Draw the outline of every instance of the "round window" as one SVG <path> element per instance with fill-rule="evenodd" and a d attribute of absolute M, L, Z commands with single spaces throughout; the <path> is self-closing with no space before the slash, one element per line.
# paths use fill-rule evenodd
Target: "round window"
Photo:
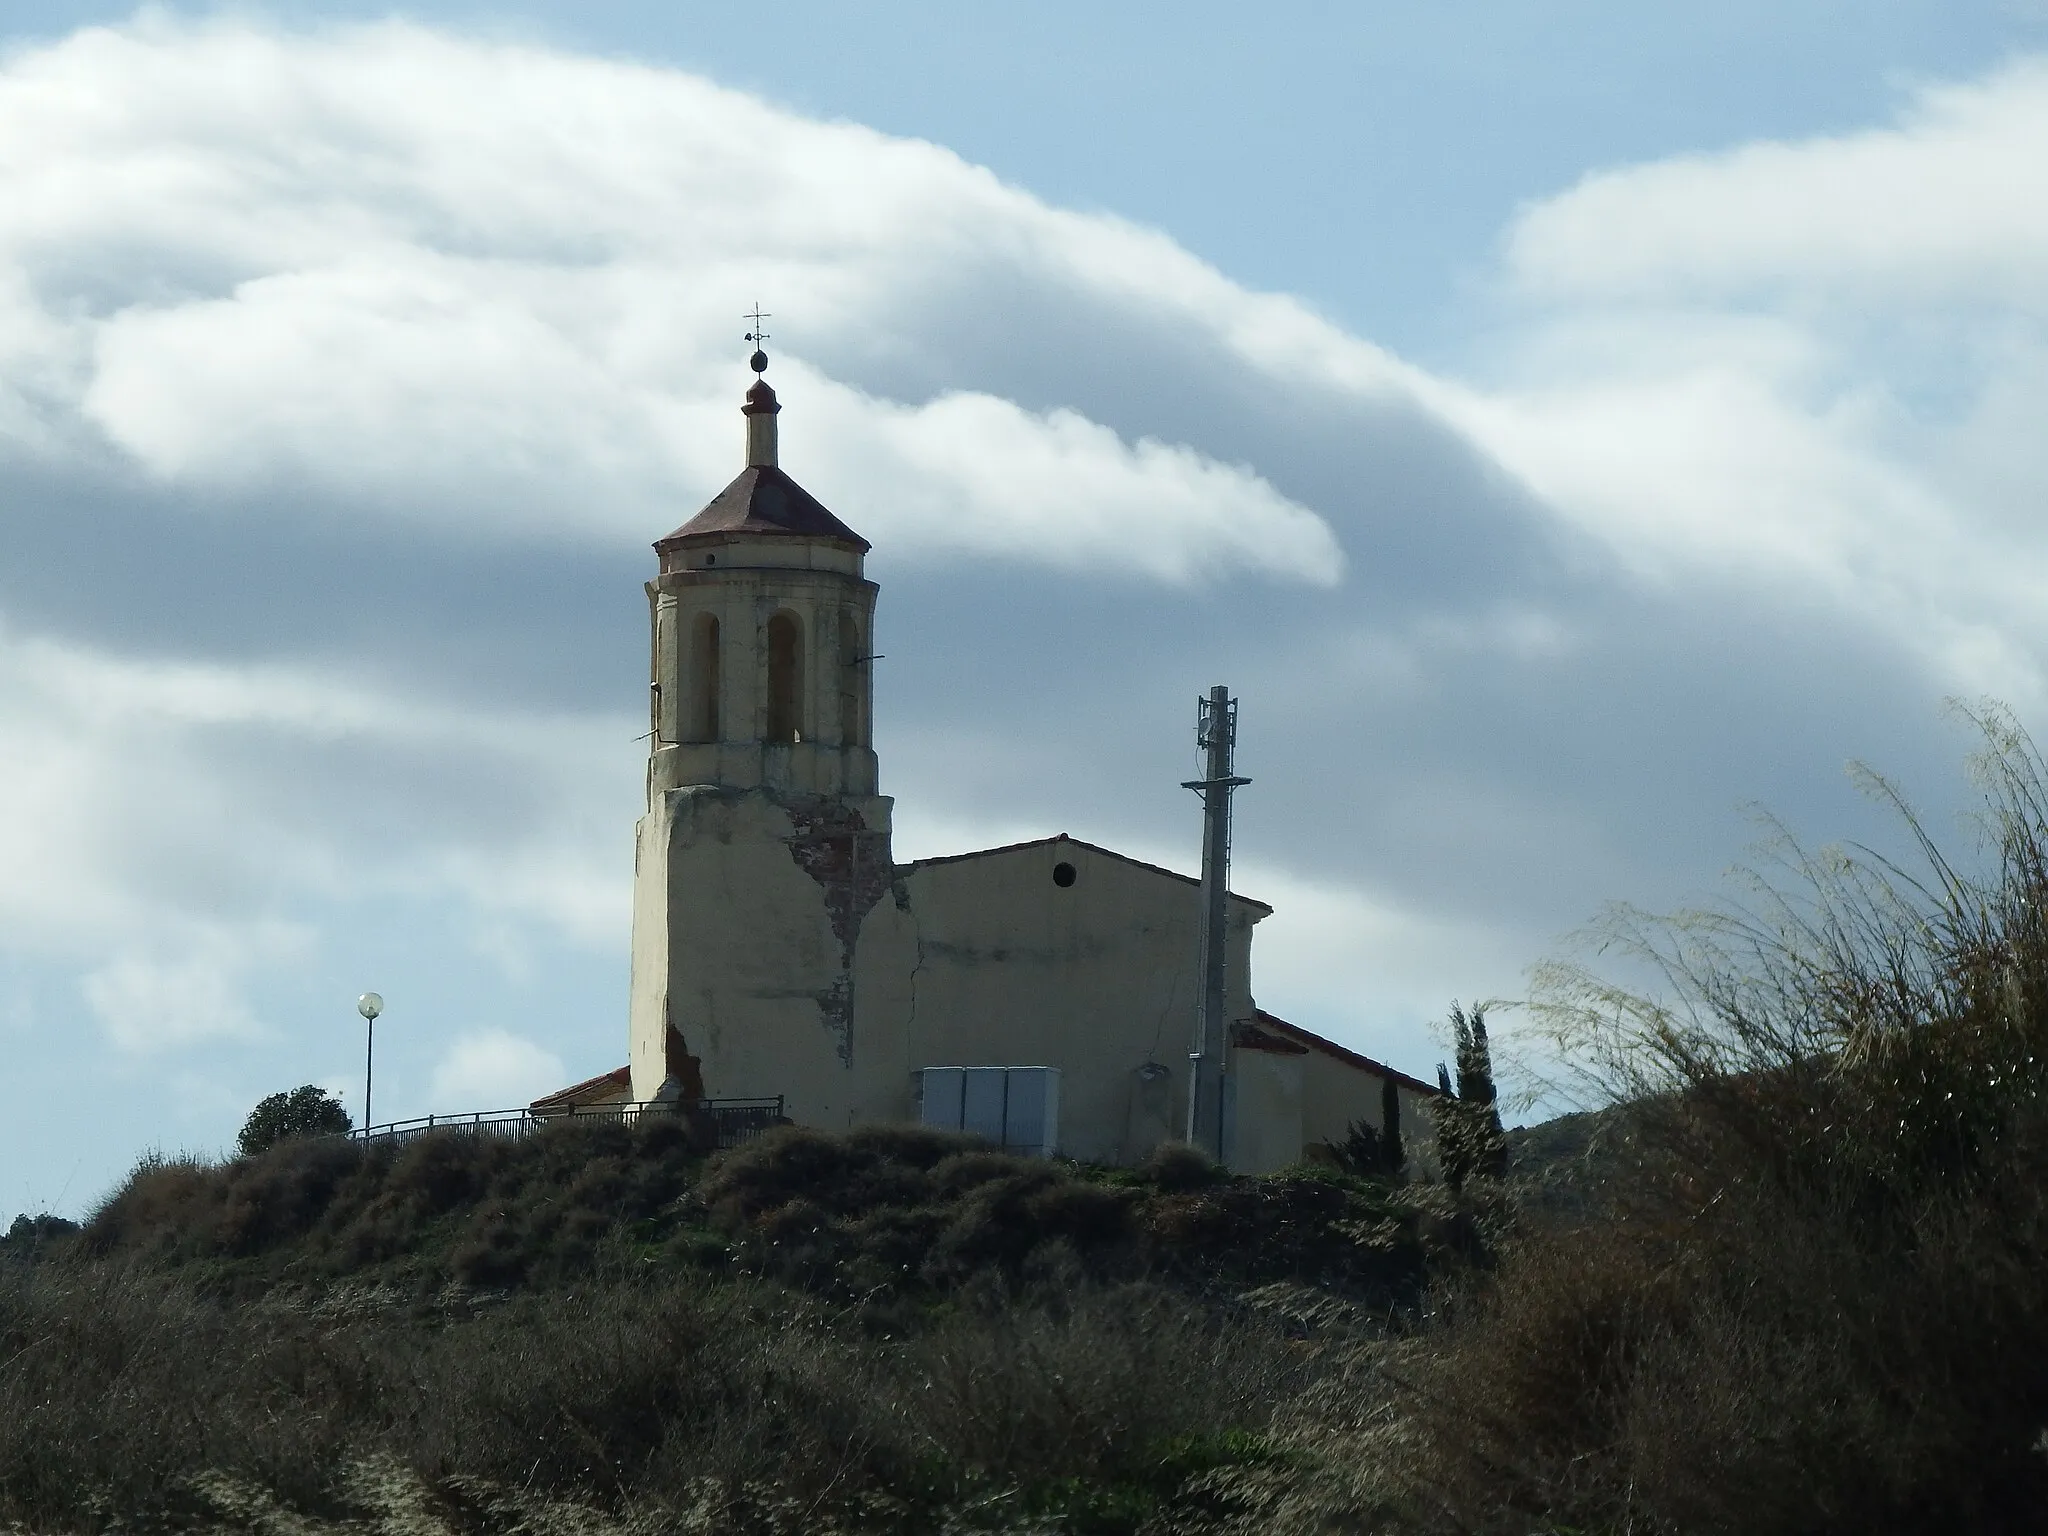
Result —
<path fill-rule="evenodd" d="M 1073 886 L 1077 878 L 1077 870 L 1073 864 L 1061 861 L 1054 866 L 1052 876 L 1055 885 L 1064 888 Z"/>

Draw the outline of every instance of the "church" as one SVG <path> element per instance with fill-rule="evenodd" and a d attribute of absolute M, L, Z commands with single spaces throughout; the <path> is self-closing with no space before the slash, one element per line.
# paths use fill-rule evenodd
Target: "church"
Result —
<path fill-rule="evenodd" d="M 745 468 L 701 512 L 653 545 L 660 565 L 647 587 L 651 676 L 646 810 L 636 831 L 628 1066 L 534 1102 L 535 1115 L 648 1102 L 771 1102 L 793 1122 L 834 1130 L 877 1121 L 916 1121 L 976 1131 L 1013 1150 L 1128 1166 L 1185 1133 L 1202 914 L 1198 880 L 1066 835 L 898 864 L 871 734 L 876 586 L 863 572 L 870 544 L 781 469 L 776 392 L 759 376 L 744 396 Z M 1397 1128 L 1412 1158 L 1427 1158 L 1431 1086 L 1257 1009 L 1252 990 L 1253 931 L 1272 908 L 1232 892 L 1226 902 L 1222 1147 L 1234 1171 L 1271 1172 L 1343 1141 L 1354 1124 Z"/>

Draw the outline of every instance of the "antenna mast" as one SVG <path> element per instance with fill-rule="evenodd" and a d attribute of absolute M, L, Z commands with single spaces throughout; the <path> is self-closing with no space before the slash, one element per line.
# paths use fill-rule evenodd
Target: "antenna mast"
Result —
<path fill-rule="evenodd" d="M 1206 752 L 1206 777 L 1182 784 L 1203 796 L 1205 829 L 1201 881 L 1202 911 L 1198 959 L 1199 1005 L 1190 1063 L 1186 1140 L 1221 1163 L 1227 1162 L 1225 1114 L 1228 1031 L 1226 1012 L 1227 906 L 1232 791 L 1252 781 L 1233 774 L 1237 705 L 1225 686 L 1217 685 L 1198 704 L 1197 747 Z"/>

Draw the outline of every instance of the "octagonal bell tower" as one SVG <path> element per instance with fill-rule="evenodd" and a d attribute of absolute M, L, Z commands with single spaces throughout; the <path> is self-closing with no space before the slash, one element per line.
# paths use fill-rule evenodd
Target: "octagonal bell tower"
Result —
<path fill-rule="evenodd" d="M 759 377 L 745 394 L 746 464 L 738 476 L 692 519 L 655 543 L 659 572 L 648 585 L 651 661 L 647 810 L 637 827 L 631 999 L 633 1096 L 785 1097 L 792 1116 L 808 1124 L 847 1124 L 871 1092 L 901 1084 L 903 1041 L 859 1039 L 855 1029 L 855 954 L 862 923 L 895 878 L 889 841 L 891 801 L 879 795 L 870 721 L 875 585 L 863 575 L 869 544 L 779 467 L 777 394 Z"/>
<path fill-rule="evenodd" d="M 661 567 L 648 587 L 652 639 L 650 796 L 689 784 L 773 789 L 802 794 L 873 796 L 878 782 L 870 736 L 872 626 L 877 588 L 862 573 L 869 546 L 778 466 L 778 400 L 764 379 L 746 393 L 747 465 L 696 517 L 654 544 Z"/>

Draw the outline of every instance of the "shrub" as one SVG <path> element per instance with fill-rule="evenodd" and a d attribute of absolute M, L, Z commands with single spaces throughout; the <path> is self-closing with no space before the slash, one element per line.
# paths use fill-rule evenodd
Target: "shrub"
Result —
<path fill-rule="evenodd" d="M 1198 1287 L 1292 1279 L 1340 1287 L 1385 1308 L 1411 1305 L 1430 1261 L 1475 1251 L 1477 1228 L 1465 1217 L 1425 1225 L 1424 1212 L 1383 1185 L 1302 1170 L 1267 1178 L 1235 1178 L 1185 1146 L 1163 1149 L 1133 1180 L 1109 1182 L 1060 1163 L 1011 1156 L 943 1132 L 873 1138 L 786 1128 L 714 1161 L 695 1196 L 739 1267 L 831 1296 L 872 1304 L 884 1296 L 1027 1284 L 1035 1274 L 1073 1273 L 1099 1282 L 1155 1276 Z"/>
<path fill-rule="evenodd" d="M 254 1156 L 289 1138 L 344 1134 L 352 1128 L 352 1121 L 338 1100 L 313 1084 L 264 1097 L 250 1114 L 236 1140 L 242 1156 Z"/>
<path fill-rule="evenodd" d="M 1329 1148 L 1339 1169 L 1358 1177 L 1395 1179 L 1402 1176 L 1407 1162 L 1401 1129 L 1400 1088 L 1391 1076 L 1381 1080 L 1381 1118 L 1378 1127 L 1362 1118 L 1351 1123 L 1344 1138 Z"/>
<path fill-rule="evenodd" d="M 1141 1179 L 1160 1189 L 1172 1192 L 1188 1191 L 1217 1184 L 1227 1177 L 1223 1169 L 1198 1148 L 1184 1142 L 1162 1142 L 1139 1169 Z"/>
<path fill-rule="evenodd" d="M 451 1278 L 497 1286 L 583 1273 L 635 1243 L 660 1244 L 683 1219 L 676 1205 L 702 1164 L 673 1118 L 656 1116 L 630 1127 L 591 1117 L 561 1120 L 520 1139 L 441 1129 L 398 1144 L 329 1138 L 289 1140 L 217 1168 L 187 1161 L 148 1160 L 90 1216 L 83 1239 L 95 1254 L 128 1253 L 158 1261 L 226 1263 L 223 1278 L 257 1290 L 285 1272 L 304 1279 L 381 1270 L 431 1285 Z"/>
<path fill-rule="evenodd" d="M 1396 1176 L 1401 1170 L 1403 1157 L 1398 1130 L 1390 1137 L 1383 1136 L 1378 1127 L 1361 1118 L 1350 1125 L 1344 1138 L 1329 1148 L 1339 1169 L 1358 1178 L 1384 1178 Z"/>
<path fill-rule="evenodd" d="M 1784 839 L 1779 864 L 1738 906 L 1661 921 L 1621 912 L 1600 931 L 1669 980 L 1658 997 L 1561 965 L 1544 976 L 1542 1014 L 1571 1067 L 1624 1102 L 1627 1137 L 1584 1220 L 1523 1237 L 1490 1275 L 1440 1296 L 1440 1330 L 1358 1353 L 1348 1383 L 1312 1392 L 1283 1437 L 1320 1469 L 1285 1486 L 1249 1473 L 1235 1485 L 1245 1529 L 1379 1523 L 1417 1530 L 1499 1533 L 1563 1530 L 1711 1533 L 2033 1531 L 2048 1500 L 2041 1425 L 2048 1416 L 2048 1195 L 2038 1174 L 2048 1156 L 2048 767 L 2008 716 L 1982 713 L 1985 857 L 1966 865 L 1947 858 L 1885 786 L 1922 858 L 1918 868 L 1862 850 L 1808 852 Z"/>
<path fill-rule="evenodd" d="M 4 1234 L 0 1234 L 0 1255 L 18 1258 L 34 1258 L 61 1244 L 79 1231 L 78 1223 L 47 1213 L 42 1213 L 32 1217 L 26 1214 L 18 1214 Z"/>
<path fill-rule="evenodd" d="M 0 1289 L 0 1529 L 160 1524 L 344 1532 L 433 1508 L 455 1529 L 915 1530 L 1004 1528 L 1109 1533 L 1198 1528 L 1212 1500 L 1193 1483 L 1280 1462 L 1265 1432 L 1272 1409 L 1312 1381 L 1325 1358 L 1298 1342 L 1325 1308 L 1382 1320 L 1418 1296 L 1437 1218 L 1386 1185 L 1327 1173 L 1235 1179 L 1200 1158 L 1163 1158 L 1144 1175 L 1111 1180 L 1069 1164 L 1007 1156 L 971 1139 L 902 1126 L 836 1136 L 789 1127 L 704 1163 L 669 1116 L 627 1126 L 590 1117 L 512 1139 L 444 1130 L 401 1143 L 299 1138 L 218 1166 L 152 1156 L 91 1217 L 74 1258 L 6 1270 L 51 1283 Z"/>
<path fill-rule="evenodd" d="M 0 1269 L 0 1528 L 290 1529 L 335 1536 L 363 1529 L 828 1531 L 1047 1528 L 1123 1533 L 1187 1503 L 1190 1477 L 1263 1455 L 1260 1433 L 1273 1407 L 1302 1382 L 1303 1362 L 1277 1333 L 1154 1288 L 1071 1289 L 1059 1303 L 948 1311 L 908 1340 L 865 1341 L 801 1299 L 759 1288 L 606 1284 L 479 1309 L 419 1309 L 366 1297 L 353 1306 L 238 1306 L 203 1299 L 176 1278 L 111 1267 Z"/>

